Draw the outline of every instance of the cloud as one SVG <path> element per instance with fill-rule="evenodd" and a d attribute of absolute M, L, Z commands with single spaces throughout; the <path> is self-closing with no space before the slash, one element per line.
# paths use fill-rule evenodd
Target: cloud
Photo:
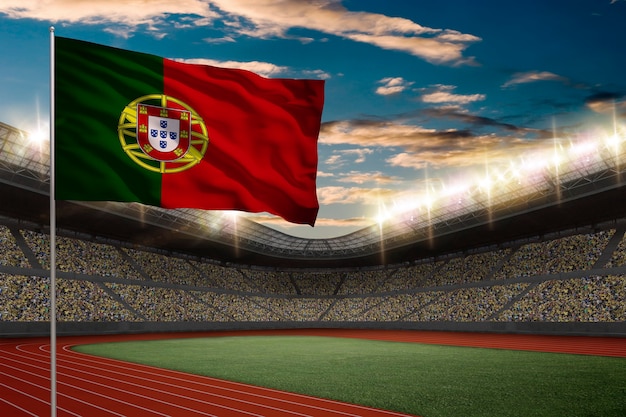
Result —
<path fill-rule="evenodd" d="M 611 114 L 613 112 L 626 114 L 626 98 L 623 94 L 611 92 L 600 92 L 588 97 L 585 101 L 585 105 L 594 112 Z"/>
<path fill-rule="evenodd" d="M 109 32 L 128 36 L 139 27 L 144 27 L 153 33 L 167 33 L 166 27 L 182 28 L 211 25 L 218 19 L 223 23 L 224 36 L 220 41 L 226 41 L 237 36 L 249 36 L 257 38 L 294 38 L 304 42 L 312 42 L 312 37 L 295 37 L 288 32 L 293 28 L 303 28 L 376 46 L 380 48 L 404 52 L 421 58 L 433 64 L 457 65 L 475 63 L 473 58 L 463 56 L 464 50 L 471 44 L 482 39 L 470 34 L 465 34 L 452 29 L 429 28 L 407 19 L 374 13 L 348 11 L 338 0 L 321 0 L 313 1 L 291 0 L 276 1 L 270 0 L 151 0 L 148 4 L 147 0 L 30 0 L 4 0 L 0 6 L 0 12 L 14 19 L 27 18 L 53 22 L 114 25 L 124 27 L 128 30 L 108 27 Z"/>
<path fill-rule="evenodd" d="M 385 174 L 379 171 L 373 172 L 369 172 L 351 171 L 341 175 L 337 180 L 338 182 L 347 183 L 364 184 L 368 183 L 383 184 L 389 184 L 396 183 L 403 180 L 401 178 Z"/>
<path fill-rule="evenodd" d="M 515 155 L 515 148 L 523 148 L 528 142 L 519 139 L 486 135 L 469 139 L 452 141 L 442 138 L 426 141 L 417 146 L 389 157 L 386 161 L 391 166 L 416 169 L 422 169 L 428 167 L 438 168 L 451 167 L 457 168 L 483 165 L 487 160 L 494 164 L 510 160 L 511 155 Z"/>
<path fill-rule="evenodd" d="M 397 190 L 382 188 L 344 187 L 337 186 L 318 187 L 317 193 L 320 205 L 341 204 L 353 204 L 376 205 L 379 200 L 391 200 L 398 192 Z"/>
<path fill-rule="evenodd" d="M 270 0 L 212 0 L 212 4 L 225 14 L 240 17 L 231 24 L 235 27 L 239 24 L 240 31 L 257 36 L 285 36 L 287 29 L 294 27 L 301 27 L 335 35 L 344 35 L 354 33 L 368 33 L 373 35 L 400 34 L 416 35 L 435 34 L 442 31 L 424 27 L 407 19 L 366 12 L 351 12 L 344 8 L 339 1 L 333 0 L 303 1 L 299 0 L 285 0 L 278 2 Z"/>
<path fill-rule="evenodd" d="M 296 75 L 308 78 L 328 79 L 331 75 L 321 70 L 311 70 L 299 71 L 290 67 L 276 65 L 268 62 L 252 61 L 243 62 L 241 61 L 224 61 L 200 58 L 185 59 L 181 58 L 173 58 L 176 61 L 192 64 L 208 65 L 218 67 L 240 69 L 247 70 L 266 77 L 291 76 Z"/>
<path fill-rule="evenodd" d="M 353 149 L 341 151 L 337 151 L 340 153 L 344 155 L 351 155 L 355 156 L 354 163 L 361 163 L 365 162 L 366 158 L 366 155 L 373 153 L 374 152 L 370 149 L 364 148 L 366 149 Z"/>
<path fill-rule="evenodd" d="M 333 177 L 336 175 L 333 173 L 327 172 L 318 170 L 317 174 L 317 178 L 328 178 Z"/>
<path fill-rule="evenodd" d="M 472 125 L 476 128 L 487 127 L 493 127 L 507 131 L 522 133 L 537 133 L 537 131 L 519 127 L 512 124 L 503 122 L 487 117 L 474 115 L 466 112 L 460 111 L 455 108 L 432 108 L 421 111 L 421 114 L 432 118 L 453 120 Z"/>
<path fill-rule="evenodd" d="M 392 147 L 398 147 L 408 149 L 419 147 L 419 144 L 425 141 L 437 140 L 437 138 L 446 138 L 446 140 L 455 140 L 473 136 L 469 132 L 456 130 L 439 131 L 435 129 L 430 129 L 419 126 L 399 123 L 391 121 L 361 120 L 347 120 L 341 121 L 326 122 L 322 124 L 319 141 L 323 145 L 354 145 L 372 148 L 381 147 L 387 148 Z"/>
<path fill-rule="evenodd" d="M 421 97 L 421 100 L 426 103 L 442 104 L 440 103 L 463 105 L 478 101 L 483 101 L 487 98 L 485 94 L 472 94 L 468 95 L 454 94 L 452 91 L 457 87 L 448 85 L 437 85 L 425 90 Z"/>
<path fill-rule="evenodd" d="M 183 59 L 175 58 L 174 60 L 181 62 L 192 64 L 208 65 L 217 67 L 241 69 L 248 70 L 267 77 L 286 73 L 291 71 L 289 67 L 279 66 L 271 63 L 255 61 L 244 62 L 236 61 L 221 61 L 209 59 Z"/>
<path fill-rule="evenodd" d="M 250 0 L 218 0 L 219 7 L 232 13 L 240 13 L 256 24 L 258 29 L 269 28 L 269 33 L 282 33 L 291 27 L 302 27 L 391 50 L 403 52 L 419 57 L 431 63 L 450 65 L 475 64 L 474 58 L 463 56 L 463 52 L 470 44 L 480 41 L 479 37 L 450 29 L 429 28 L 404 18 L 386 16 L 381 14 L 364 12 L 351 12 L 344 8 L 339 1 L 323 0 L 312 2 L 289 0 L 278 3 L 266 1 Z M 275 31 L 282 26 L 283 31 Z M 264 5 L 259 8 L 259 3 Z"/>
<path fill-rule="evenodd" d="M 113 23 L 130 27 L 145 26 L 149 28 L 154 28 L 164 23 L 167 18 L 172 15 L 193 15 L 206 18 L 213 18 L 217 17 L 206 2 L 199 0 L 176 1 L 172 0 L 153 0 L 148 3 L 144 0 L 91 0 L 87 1 L 75 0 L 10 0 L 1 2 L 0 12 L 14 19 L 27 18 L 46 21 L 88 24 L 104 24 Z"/>
<path fill-rule="evenodd" d="M 318 218 L 316 221 L 316 227 L 322 226 L 323 227 L 356 227 L 360 228 L 370 226 L 373 222 L 372 220 L 364 217 L 351 217 L 353 218 L 341 219 Z"/>
<path fill-rule="evenodd" d="M 514 74 L 512 78 L 508 81 L 502 85 L 502 88 L 508 88 L 516 85 L 541 81 L 556 81 L 561 82 L 566 84 L 570 82 L 566 77 L 560 76 L 551 72 L 545 71 L 531 71 L 527 72 L 522 72 Z"/>
<path fill-rule="evenodd" d="M 461 42 L 454 42 L 444 41 L 445 38 L 412 36 L 384 35 L 364 33 L 353 34 L 347 33 L 342 36 L 355 41 L 371 44 L 386 49 L 401 51 L 421 58 L 433 64 L 463 65 L 476 65 L 474 57 L 464 57 L 463 52 L 468 46 L 469 41 Z M 472 37 L 472 43 L 481 39 Z"/>
<path fill-rule="evenodd" d="M 225 37 L 217 38 L 204 38 L 203 41 L 207 43 L 216 44 L 230 43 L 234 43 L 237 41 L 231 36 L 223 36 Z"/>
<path fill-rule="evenodd" d="M 436 170 L 440 169 L 451 168 L 457 171 L 461 168 L 482 168 L 486 166 L 495 167 L 499 166 L 506 167 L 516 158 L 520 158 L 526 155 L 531 155 L 544 149 L 546 144 L 544 140 L 529 140 L 514 136 L 483 135 L 460 141 L 453 141 L 437 140 L 424 143 L 420 147 L 397 153 L 387 158 L 386 162 L 392 166 L 419 170 L 427 168 Z"/>
<path fill-rule="evenodd" d="M 332 227 L 337 236 L 342 236 L 351 231 L 369 226 L 373 224 L 374 220 L 364 217 L 354 217 L 342 219 L 338 218 L 317 217 L 315 224 L 315 229 L 326 228 Z M 278 227 L 282 229 L 288 230 L 295 236 L 297 233 L 292 229 L 302 229 L 306 231 L 305 235 L 308 239 L 312 233 L 309 226 L 304 226 L 297 224 L 288 222 L 279 217 L 275 216 L 261 214 L 247 215 L 247 217 L 251 218 L 255 221 L 263 224 Z M 326 238 L 329 236 L 320 236 Z"/>
<path fill-rule="evenodd" d="M 362 146 L 371 149 L 379 148 L 389 154 L 385 161 L 390 166 L 414 169 L 422 169 L 427 167 L 440 168 L 452 168 L 481 166 L 488 161 L 493 164 L 506 163 L 514 156 L 535 149 L 542 144 L 543 132 L 518 127 L 488 118 L 441 109 L 429 109 L 426 113 L 435 119 L 444 117 L 457 119 L 465 123 L 474 124 L 474 127 L 490 126 L 500 130 L 499 134 L 478 134 L 470 130 L 462 129 L 437 130 L 393 121 L 367 120 L 349 120 L 323 123 L 320 143 L 326 145 L 343 145 Z M 528 139 L 531 134 L 535 139 Z"/>
<path fill-rule="evenodd" d="M 358 148 L 356 149 L 338 150 L 334 150 L 332 155 L 326 159 L 325 164 L 332 166 L 336 169 L 348 163 L 362 163 L 366 161 L 366 156 L 375 152 L 371 149 L 367 148 Z"/>
<path fill-rule="evenodd" d="M 334 154 L 327 158 L 325 162 L 326 165 L 333 166 L 335 169 L 340 167 L 344 165 L 346 163 L 342 160 L 342 156 L 337 154 Z"/>
<path fill-rule="evenodd" d="M 382 85 L 377 88 L 375 92 L 379 95 L 393 95 L 398 94 L 404 91 L 411 86 L 414 82 L 409 82 L 405 80 L 401 77 L 389 77 L 381 79 L 377 82 Z"/>

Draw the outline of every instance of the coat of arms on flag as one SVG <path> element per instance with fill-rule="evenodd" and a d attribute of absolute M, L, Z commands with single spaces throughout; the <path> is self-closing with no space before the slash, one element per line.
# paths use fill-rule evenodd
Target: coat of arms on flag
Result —
<path fill-rule="evenodd" d="M 135 163 L 147 170 L 164 174 L 179 172 L 186 170 L 200 163 L 204 157 L 209 141 L 207 129 L 203 119 L 190 107 L 181 101 L 173 97 L 159 94 L 152 94 L 139 97 L 125 106 L 120 115 L 118 126 L 118 135 L 122 149 Z"/>
<path fill-rule="evenodd" d="M 189 149 L 190 142 L 191 122 L 191 116 L 189 111 L 153 106 L 139 103 L 137 107 L 137 140 L 142 151 L 148 156 L 159 161 L 174 161 L 184 156 Z"/>

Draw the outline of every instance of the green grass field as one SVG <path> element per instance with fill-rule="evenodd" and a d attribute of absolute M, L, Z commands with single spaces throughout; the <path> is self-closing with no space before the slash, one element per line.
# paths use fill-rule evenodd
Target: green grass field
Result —
<path fill-rule="evenodd" d="M 310 336 L 241 336 L 112 343 L 77 346 L 75 350 L 96 355 L 279 389 L 429 417 L 515 416 L 626 417 L 626 359 L 563 354 L 442 346 L 420 344 Z"/>

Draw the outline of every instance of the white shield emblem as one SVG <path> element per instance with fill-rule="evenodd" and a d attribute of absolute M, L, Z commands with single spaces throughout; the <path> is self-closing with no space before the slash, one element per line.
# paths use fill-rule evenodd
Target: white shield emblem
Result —
<path fill-rule="evenodd" d="M 189 149 L 190 143 L 191 121 L 190 111 L 160 107 L 141 104 L 137 104 L 137 141 L 145 154 L 154 159 L 160 161 L 174 161 L 184 156 Z"/>

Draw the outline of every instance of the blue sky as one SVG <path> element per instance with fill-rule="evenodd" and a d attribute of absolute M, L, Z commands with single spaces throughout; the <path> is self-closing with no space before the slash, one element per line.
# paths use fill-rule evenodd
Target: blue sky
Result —
<path fill-rule="evenodd" d="M 509 1 L 495 0 L 347 1 L 255 0 L 29 0 L 0 0 L 0 121 L 31 132 L 48 125 L 49 99 L 49 25 L 55 25 L 57 35 L 193 62 L 248 69 L 269 77 L 319 78 L 326 80 L 326 99 L 319 142 L 318 191 L 320 210 L 316 227 L 295 226 L 268 215 L 251 215 L 257 221 L 298 237 L 338 237 L 374 223 L 382 213 L 391 214 L 415 203 L 433 188 L 479 177 L 482 173 L 544 148 L 553 148 L 556 140 L 610 131 L 626 120 L 626 0 L 548 0 Z"/>

